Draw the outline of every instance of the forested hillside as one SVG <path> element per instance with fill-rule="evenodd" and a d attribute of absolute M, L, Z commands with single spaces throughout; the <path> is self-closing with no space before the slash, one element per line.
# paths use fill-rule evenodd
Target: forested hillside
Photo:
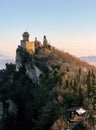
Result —
<path fill-rule="evenodd" d="M 6 118 L 5 116 L 2 120 L 2 129 L 7 130 L 11 129 L 14 130 L 66 130 L 68 126 L 68 122 L 66 116 L 66 109 L 73 106 L 83 106 L 92 115 L 96 108 L 96 69 L 95 67 L 84 62 L 82 62 L 77 58 L 67 53 L 61 51 L 52 47 L 51 46 L 46 48 L 42 47 L 40 48 L 36 54 L 32 55 L 31 55 L 19 46 L 17 49 L 16 54 L 17 52 L 16 66 L 11 64 L 6 64 L 6 70 L 1 70 L 0 73 L 0 91 L 1 99 L 3 102 L 8 99 L 12 100 L 16 106 L 17 108 L 17 113 L 15 114 L 9 113 Z M 91 130 L 93 115 L 92 118 L 89 118 L 88 122 L 84 122 L 86 123 L 86 127 L 85 129 Z"/>

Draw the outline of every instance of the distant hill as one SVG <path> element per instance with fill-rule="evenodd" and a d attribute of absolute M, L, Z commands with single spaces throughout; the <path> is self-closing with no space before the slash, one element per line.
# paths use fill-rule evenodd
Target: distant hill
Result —
<path fill-rule="evenodd" d="M 1 53 L 0 54 L 0 59 L 5 59 L 9 57 Z"/>
<path fill-rule="evenodd" d="M 5 69 L 5 64 L 8 63 L 15 63 L 15 60 L 12 58 L 4 54 L 0 53 L 0 70 L 3 69 Z"/>
<path fill-rule="evenodd" d="M 4 59 L 0 59 L 0 70 L 3 69 L 5 69 L 5 64 L 8 63 L 15 63 L 15 60 L 14 59 L 10 59 L 4 58 L 6 59 L 2 58 Z"/>
<path fill-rule="evenodd" d="M 90 56 L 86 57 L 84 56 L 79 58 L 81 59 L 81 60 L 86 62 L 92 65 L 95 65 L 96 67 L 96 56 Z"/>
<path fill-rule="evenodd" d="M 0 59 L 12 59 L 12 57 L 1 52 L 0 53 Z"/>

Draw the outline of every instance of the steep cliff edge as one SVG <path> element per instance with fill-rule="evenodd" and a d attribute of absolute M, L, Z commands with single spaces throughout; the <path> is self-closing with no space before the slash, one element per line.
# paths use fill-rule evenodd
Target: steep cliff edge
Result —
<path fill-rule="evenodd" d="M 31 55 L 27 52 L 21 47 L 20 46 L 17 48 L 16 55 L 16 69 L 17 73 L 20 69 L 20 68 L 25 67 L 26 71 L 26 75 L 31 79 L 33 83 L 38 84 L 39 84 L 40 76 L 44 75 L 43 74 L 41 70 L 35 65 L 32 55 Z"/>

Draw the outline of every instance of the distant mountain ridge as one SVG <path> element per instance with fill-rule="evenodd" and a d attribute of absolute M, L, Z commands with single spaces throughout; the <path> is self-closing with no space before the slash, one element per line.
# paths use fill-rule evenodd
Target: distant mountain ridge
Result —
<path fill-rule="evenodd" d="M 8 63 L 14 63 L 16 61 L 14 59 L 9 56 L 6 55 L 2 53 L 0 53 L 0 70 L 3 69 L 5 69 L 5 64 Z"/>
<path fill-rule="evenodd" d="M 8 57 L 7 56 L 1 53 L 0 54 L 0 59 L 4 59 Z"/>
<path fill-rule="evenodd" d="M 2 59 L 0 57 L 0 70 L 3 69 L 5 69 L 5 64 L 8 63 L 15 63 L 15 60 L 13 59 L 6 59 L 8 58 Z"/>
<path fill-rule="evenodd" d="M 80 57 L 80 60 L 84 61 L 92 65 L 95 65 L 96 67 L 96 56 L 84 56 Z"/>
<path fill-rule="evenodd" d="M 0 54 L 0 59 L 11 59 L 13 58 L 5 54 L 1 53 Z"/>

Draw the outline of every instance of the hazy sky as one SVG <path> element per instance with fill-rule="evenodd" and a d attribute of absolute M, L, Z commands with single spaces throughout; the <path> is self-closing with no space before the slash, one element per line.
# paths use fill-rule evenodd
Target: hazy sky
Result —
<path fill-rule="evenodd" d="M 0 30 L 1 28 L 0 35 L 0 50 L 1 52 L 5 52 L 14 57 L 15 55 L 15 51 L 17 47 L 20 43 L 20 41 L 22 38 L 22 33 L 27 30 L 30 34 L 30 40 L 34 40 L 35 37 L 38 37 L 38 40 L 43 40 L 43 35 L 46 35 L 49 42 L 54 46 L 64 50 L 76 56 L 89 55 L 96 55 L 96 0 L 0 0 Z"/>

